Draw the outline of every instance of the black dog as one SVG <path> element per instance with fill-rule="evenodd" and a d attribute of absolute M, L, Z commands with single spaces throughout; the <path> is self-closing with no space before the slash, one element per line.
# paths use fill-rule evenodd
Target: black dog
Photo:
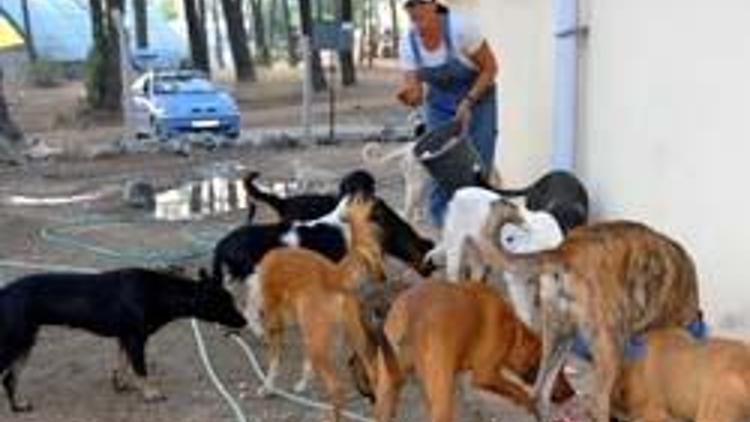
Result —
<path fill-rule="evenodd" d="M 226 268 L 231 279 L 237 281 L 243 280 L 254 272 L 255 267 L 267 252 L 274 248 L 284 246 L 298 246 L 317 251 L 335 262 L 341 260 L 347 251 L 345 224 L 330 216 L 325 216 L 317 221 L 292 223 L 287 221 L 277 223 L 244 225 L 234 230 L 218 242 L 214 250 L 213 265 L 213 278 L 218 284 L 224 281 L 224 269 Z M 434 246 L 433 242 L 420 236 L 383 201 L 377 197 L 371 216 L 372 222 L 378 226 L 381 244 L 385 252 L 407 263 L 423 275 L 429 275 L 435 268 L 432 263 L 424 263 L 424 257 Z"/>
<path fill-rule="evenodd" d="M 589 206 L 588 194 L 582 182 L 572 173 L 557 169 L 546 174 L 532 184 L 525 188 L 516 190 L 510 189 L 498 189 L 485 185 L 481 186 L 495 192 L 504 197 L 510 197 L 525 196 L 525 203 L 527 208 L 533 211 L 545 211 L 551 213 L 565 233 L 575 227 L 585 224 L 588 220 Z"/>
<path fill-rule="evenodd" d="M 298 246 L 314 250 L 335 261 L 342 259 L 347 250 L 346 238 L 343 227 L 324 222 L 305 224 L 297 224 L 286 221 L 276 223 L 258 224 L 251 224 L 238 227 L 219 241 L 214 249 L 213 264 L 213 278 L 216 283 L 223 283 L 225 268 L 233 281 L 240 281 L 254 273 L 255 267 L 267 252 L 275 248 L 285 246 Z"/>
<path fill-rule="evenodd" d="M 375 194 L 375 180 L 369 172 L 362 170 L 355 170 L 344 177 L 340 183 L 338 195 L 330 194 L 303 194 L 285 198 L 259 190 L 254 183 L 261 174 L 257 172 L 250 172 L 243 180 L 244 187 L 248 195 L 267 204 L 276 211 L 282 221 L 309 221 L 325 216 L 335 209 L 339 202 L 344 196 L 358 194 L 369 197 Z"/>
<path fill-rule="evenodd" d="M 167 323 L 179 318 L 193 317 L 235 328 L 242 328 L 247 322 L 237 309 L 230 293 L 208 282 L 197 282 L 174 274 L 143 269 L 131 268 L 93 274 L 71 273 L 44 273 L 23 277 L 0 290 L 0 374 L 12 411 L 18 412 L 31 410 L 31 404 L 15 397 L 19 374 L 41 327 L 47 325 L 58 325 L 83 329 L 105 337 L 115 337 L 119 342 L 121 358 L 112 380 L 117 390 L 126 388 L 127 359 L 136 375 L 136 383 L 146 400 L 155 400 L 163 398 L 160 392 L 148 382 L 145 357 L 145 346 L 149 337 Z M 203 270 L 200 278 L 208 279 Z"/>

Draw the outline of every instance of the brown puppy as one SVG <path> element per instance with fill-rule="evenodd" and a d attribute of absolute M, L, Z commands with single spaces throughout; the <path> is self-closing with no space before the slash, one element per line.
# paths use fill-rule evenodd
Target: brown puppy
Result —
<path fill-rule="evenodd" d="M 267 335 L 270 357 L 270 366 L 267 379 L 260 392 L 267 395 L 272 389 L 279 369 L 283 332 L 287 323 L 296 322 L 300 325 L 306 351 L 306 360 L 302 378 L 295 388 L 299 390 L 304 389 L 313 370 L 322 378 L 333 405 L 333 420 L 338 421 L 343 398 L 341 384 L 337 378 L 331 349 L 337 325 L 343 324 L 350 343 L 365 365 L 370 375 L 373 371 L 369 365 L 374 359 L 375 347 L 360 319 L 360 310 L 356 295 L 356 291 L 359 285 L 370 281 L 385 282 L 385 275 L 381 252 L 374 228 L 368 220 L 373 201 L 356 198 L 349 204 L 347 211 L 347 218 L 352 230 L 352 244 L 348 253 L 337 265 L 316 252 L 299 248 L 282 248 L 271 251 L 262 259 L 257 273 L 259 278 L 251 282 L 246 311 L 251 326 L 258 335 Z"/>
<path fill-rule="evenodd" d="M 597 422 L 609 422 L 610 393 L 619 371 L 626 343 L 633 336 L 655 328 L 686 325 L 700 320 L 697 276 L 692 260 L 677 243 L 641 224 L 623 221 L 594 224 L 573 229 L 558 248 L 544 252 L 516 255 L 505 252 L 491 240 L 497 238 L 497 231 L 507 222 L 524 223 L 516 208 L 505 200 L 496 202 L 485 226 L 480 245 L 485 258 L 493 265 L 524 276 L 540 275 L 541 320 L 544 349 L 540 372 L 535 388 L 540 414 L 543 420 L 549 420 L 551 410 L 549 400 L 553 382 L 577 336 L 580 335 L 590 343 L 597 385 L 594 389 L 594 417 Z"/>
<path fill-rule="evenodd" d="M 618 418 L 622 412 L 623 419 L 653 422 L 666 422 L 672 418 L 697 422 L 740 422 L 750 418 L 750 347 L 738 341 L 719 339 L 699 341 L 682 329 L 661 329 L 645 335 L 645 355 L 636 361 L 625 364 L 623 373 L 618 381 L 613 398 L 613 408 Z"/>
<path fill-rule="evenodd" d="M 506 397 L 533 412 L 533 403 L 524 386 L 535 379 L 541 354 L 541 340 L 517 318 L 512 309 L 497 292 L 482 283 L 472 282 L 457 284 L 441 281 L 427 280 L 407 290 L 395 300 L 385 322 L 385 337 L 378 355 L 378 366 L 376 396 L 376 418 L 378 422 L 390 421 L 395 416 L 399 392 L 407 374 L 413 371 L 423 386 L 431 422 L 454 421 L 454 393 L 457 375 L 465 371 L 471 371 L 471 382 L 474 386 Z M 563 399 L 573 396 L 573 391 L 562 375 L 556 385 L 556 398 Z"/>

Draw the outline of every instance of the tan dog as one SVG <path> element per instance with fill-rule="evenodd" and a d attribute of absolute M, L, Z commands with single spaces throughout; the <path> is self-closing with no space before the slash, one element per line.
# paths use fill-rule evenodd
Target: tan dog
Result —
<path fill-rule="evenodd" d="M 683 329 L 662 329 L 645 334 L 645 356 L 625 366 L 613 397 L 614 414 L 625 420 L 656 422 L 666 422 L 672 418 L 697 422 L 740 422 L 750 418 L 750 347 L 738 341 L 715 339 L 704 341 L 696 340 Z"/>
<path fill-rule="evenodd" d="M 544 349 L 540 372 L 535 388 L 540 415 L 546 422 L 551 414 L 549 398 L 555 376 L 560 370 L 577 335 L 583 336 L 590 345 L 597 384 L 594 389 L 594 417 L 597 422 L 609 422 L 610 394 L 619 371 L 625 344 L 631 336 L 656 328 L 687 325 L 700 319 L 697 276 L 692 260 L 677 243 L 641 224 L 623 221 L 594 224 L 573 229 L 558 248 L 544 252 L 524 254 L 509 254 L 493 243 L 498 231 L 507 222 L 524 224 L 515 206 L 503 200 L 496 202 L 485 226 L 480 245 L 485 256 L 493 265 L 523 276 L 540 275 L 541 320 Z"/>
<path fill-rule="evenodd" d="M 349 252 L 337 265 L 316 252 L 299 248 L 281 248 L 269 252 L 260 263 L 257 280 L 253 280 L 248 297 L 246 315 L 256 334 L 266 335 L 269 347 L 270 363 L 266 384 L 261 388 L 261 395 L 272 391 L 279 370 L 283 332 L 287 324 L 294 322 L 299 323 L 304 340 L 306 356 L 303 374 L 295 389 L 299 391 L 305 388 L 313 370 L 322 378 L 333 405 L 333 420 L 339 421 L 343 395 L 342 386 L 338 379 L 332 359 L 335 329 L 343 324 L 350 344 L 366 366 L 369 375 L 374 371 L 369 365 L 374 359 L 375 347 L 360 319 L 360 310 L 356 295 L 356 291 L 359 285 L 370 281 L 385 282 L 385 274 L 381 252 L 374 228 L 369 221 L 369 215 L 373 204 L 371 200 L 354 199 L 348 208 L 346 217 L 352 229 L 352 242 Z"/>
<path fill-rule="evenodd" d="M 471 371 L 471 385 L 506 397 L 533 412 L 533 403 L 525 388 L 525 382 L 532 382 L 536 376 L 541 353 L 541 340 L 516 317 L 510 306 L 490 287 L 477 282 L 454 284 L 444 281 L 427 280 L 407 290 L 395 300 L 385 322 L 385 338 L 379 351 L 376 396 L 376 418 L 379 422 L 390 421 L 395 416 L 399 392 L 407 374 L 414 371 L 423 388 L 431 422 L 454 421 L 454 396 L 457 377 L 461 372 Z M 573 391 L 562 375 L 556 386 L 556 398 L 563 399 L 572 396 Z"/>

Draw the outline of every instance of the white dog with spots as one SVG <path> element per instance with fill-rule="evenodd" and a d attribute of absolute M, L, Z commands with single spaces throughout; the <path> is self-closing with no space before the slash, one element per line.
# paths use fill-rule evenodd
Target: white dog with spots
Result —
<path fill-rule="evenodd" d="M 446 280 L 459 281 L 466 238 L 478 241 L 483 226 L 491 210 L 491 204 L 503 198 L 498 194 L 482 188 L 474 187 L 467 187 L 457 190 L 448 205 L 440 243 L 428 254 L 427 258 L 437 263 L 445 263 Z M 535 252 L 555 248 L 563 241 L 563 233 L 557 222 L 551 214 L 541 211 L 530 211 L 521 206 L 521 212 L 526 222 L 525 228 L 509 224 L 502 229 L 500 242 L 509 250 L 516 253 Z M 504 287 L 521 319 L 531 326 L 535 328 L 534 307 L 535 290 L 529 285 L 528 280 L 519 279 L 506 272 L 502 275 Z"/>

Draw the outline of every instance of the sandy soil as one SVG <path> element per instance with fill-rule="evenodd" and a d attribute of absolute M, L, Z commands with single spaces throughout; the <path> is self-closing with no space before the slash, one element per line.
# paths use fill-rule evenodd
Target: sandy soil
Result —
<path fill-rule="evenodd" d="M 183 263 L 193 268 L 207 264 L 212 243 L 245 218 L 242 209 L 196 220 L 176 222 L 155 222 L 150 213 L 129 209 L 122 199 L 122 188 L 128 180 L 142 179 L 164 189 L 216 173 L 216 169 L 252 168 L 260 170 L 266 180 L 290 178 L 295 160 L 310 168 L 339 175 L 360 165 L 361 142 L 337 145 L 284 148 L 244 146 L 213 151 L 198 150 L 186 158 L 167 153 L 122 155 L 93 159 L 73 155 L 32 163 L 26 168 L 0 166 L 0 283 L 36 269 L 10 266 L 9 261 L 92 268 L 108 268 L 155 263 L 161 257 L 200 252 Z M 154 404 L 144 404 L 136 393 L 117 395 L 110 386 L 109 373 L 115 353 L 114 342 L 77 331 L 57 328 L 44 329 L 21 380 L 21 391 L 35 402 L 35 412 L 15 416 L 7 409 L 5 398 L 0 398 L 0 421 L 39 422 L 137 421 L 142 422 L 173 421 L 195 422 L 236 420 L 210 382 L 199 358 L 189 323 L 182 321 L 171 324 L 152 338 L 147 350 L 151 371 L 160 381 L 169 400 Z M 80 84 L 73 83 L 49 91 L 10 86 L 14 116 L 28 134 L 45 139 L 62 139 L 65 146 L 107 144 L 121 132 L 115 120 L 79 120 L 73 112 L 80 97 Z M 251 421 L 313 421 L 322 419 L 322 414 L 276 398 L 262 399 L 255 396 L 259 383 L 239 348 L 212 325 L 201 324 L 216 370 Z M 274 76 L 265 83 L 237 88 L 245 127 L 274 126 L 298 121 L 299 88 L 296 79 Z M 376 123 L 403 122 L 405 110 L 395 106 L 391 96 L 398 76 L 391 70 L 365 72 L 360 85 L 342 92 L 340 107 L 343 121 Z M 94 200 L 51 206 L 10 205 L 8 201 L 16 194 L 33 198 L 62 197 L 94 192 L 103 194 Z M 395 169 L 374 169 L 382 197 L 398 208 L 403 189 Z M 281 385 L 290 387 L 301 369 L 299 336 L 290 334 Z M 405 402 L 403 420 L 424 420 L 417 389 L 410 386 Z M 522 422 L 530 419 L 521 412 L 505 405 L 491 419 Z M 352 391 L 348 407 L 369 417 L 372 408 Z M 318 95 L 317 119 L 325 118 L 325 95 Z M 264 361 L 261 345 L 248 335 L 244 336 Z M 316 383 L 311 397 L 321 397 L 320 385 Z"/>

